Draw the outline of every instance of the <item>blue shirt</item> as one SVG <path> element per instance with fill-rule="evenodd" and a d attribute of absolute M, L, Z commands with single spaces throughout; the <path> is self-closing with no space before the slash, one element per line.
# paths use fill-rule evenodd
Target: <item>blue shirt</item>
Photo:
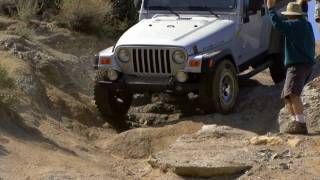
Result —
<path fill-rule="evenodd" d="M 282 20 L 277 14 L 275 10 L 271 8 L 269 11 L 269 15 L 271 19 L 272 25 L 282 33 L 285 37 L 285 66 L 290 66 L 298 64 L 311 64 L 311 65 L 315 63 L 315 49 L 316 45 L 315 42 L 315 38 L 311 24 L 303 17 L 298 19 L 290 20 Z"/>

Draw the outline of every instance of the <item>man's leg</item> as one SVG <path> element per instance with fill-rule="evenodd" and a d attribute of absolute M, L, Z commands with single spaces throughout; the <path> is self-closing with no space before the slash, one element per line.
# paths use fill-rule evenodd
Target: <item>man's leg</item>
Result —
<path fill-rule="evenodd" d="M 297 121 L 301 123 L 305 123 L 305 118 L 303 112 L 303 104 L 300 96 L 294 95 L 290 95 L 290 99 L 292 107 L 293 113 L 295 114 L 296 120 Z"/>
<path fill-rule="evenodd" d="M 289 113 L 290 113 L 292 120 L 296 120 L 296 115 L 292 106 L 292 101 L 291 103 L 290 97 L 288 97 L 284 99 L 285 105 L 286 108 Z"/>
<path fill-rule="evenodd" d="M 289 122 L 287 128 L 284 132 L 286 133 L 293 134 L 308 134 L 308 130 L 306 125 L 305 120 L 303 113 L 303 105 L 300 96 L 291 94 L 289 97 L 290 100 L 286 101 L 291 104 L 287 106 L 291 107 L 292 112 L 292 116 L 293 114 L 295 115 L 295 119 L 293 121 Z"/>
<path fill-rule="evenodd" d="M 286 129 L 284 131 L 285 133 L 294 134 L 308 134 L 308 130 L 306 125 L 305 120 L 303 113 L 303 104 L 300 97 L 301 94 L 306 80 L 312 69 L 313 68 L 308 66 L 302 65 L 296 65 L 298 66 L 293 66 L 288 68 L 286 80 L 282 97 L 288 97 L 290 101 L 286 100 L 290 105 L 287 105 L 289 111 L 292 111 L 291 115 L 295 114 L 295 118 L 294 121 L 289 122 Z M 291 105 L 291 110 L 289 109 Z"/>

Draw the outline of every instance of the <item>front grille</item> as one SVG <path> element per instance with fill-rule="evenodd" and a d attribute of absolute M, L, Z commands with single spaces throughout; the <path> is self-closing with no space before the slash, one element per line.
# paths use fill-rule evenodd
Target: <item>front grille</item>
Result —
<path fill-rule="evenodd" d="M 160 49 L 140 48 L 133 48 L 132 50 L 133 64 L 133 69 L 134 73 L 158 74 L 171 74 L 172 71 L 171 66 L 171 59 L 170 50 L 168 49 Z"/>

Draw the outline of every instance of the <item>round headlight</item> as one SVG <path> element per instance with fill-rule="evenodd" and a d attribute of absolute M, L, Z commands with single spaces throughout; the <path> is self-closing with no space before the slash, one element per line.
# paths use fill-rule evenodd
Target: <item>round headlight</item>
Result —
<path fill-rule="evenodd" d="M 108 69 L 107 74 L 107 78 L 108 76 L 109 80 L 114 81 L 118 79 L 118 72 L 117 71 L 112 69 Z"/>
<path fill-rule="evenodd" d="M 129 50 L 125 49 L 121 49 L 118 53 L 118 57 L 120 61 L 124 62 L 128 62 L 130 59 L 130 54 Z"/>
<path fill-rule="evenodd" d="M 186 56 L 184 52 L 180 50 L 178 50 L 174 52 L 173 55 L 173 59 L 176 63 L 181 64 L 185 62 L 186 58 Z"/>

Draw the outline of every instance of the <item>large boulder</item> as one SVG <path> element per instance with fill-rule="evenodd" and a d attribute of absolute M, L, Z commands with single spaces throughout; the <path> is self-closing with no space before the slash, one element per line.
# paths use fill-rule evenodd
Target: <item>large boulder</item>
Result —
<path fill-rule="evenodd" d="M 201 130 L 194 134 L 189 135 L 185 135 L 179 138 L 175 143 L 171 145 L 169 150 L 163 151 L 154 155 L 149 161 L 152 166 L 159 168 L 165 171 L 170 170 L 181 176 L 202 177 L 229 176 L 240 173 L 249 169 L 255 164 L 256 156 L 255 154 L 256 146 L 250 146 L 249 140 L 257 134 L 225 126 L 207 125 L 209 126 L 203 126 Z"/>
<path fill-rule="evenodd" d="M 176 124 L 158 128 L 144 128 L 134 129 L 120 134 L 114 137 L 107 142 L 104 140 L 97 142 L 97 146 L 103 149 L 111 155 L 125 159 L 146 159 L 152 154 L 166 149 L 181 136 L 185 134 L 189 134 L 197 132 L 201 128 L 202 124 L 198 123 L 188 122 L 183 122 Z"/>

